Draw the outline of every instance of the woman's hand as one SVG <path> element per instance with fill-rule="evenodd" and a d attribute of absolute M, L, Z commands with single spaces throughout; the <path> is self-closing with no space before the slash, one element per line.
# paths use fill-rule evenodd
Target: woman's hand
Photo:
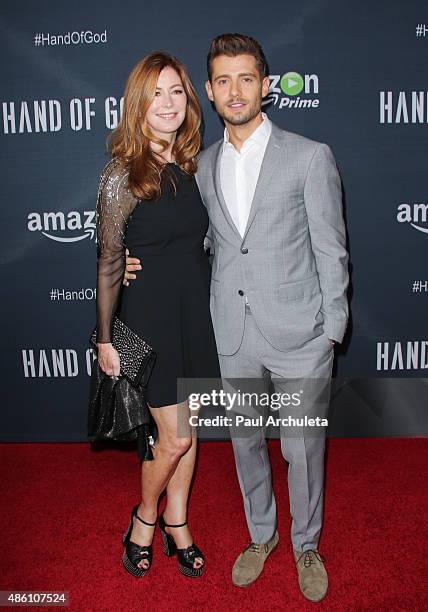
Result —
<path fill-rule="evenodd" d="M 120 360 L 119 355 L 117 351 L 111 343 L 97 343 L 98 353 L 98 361 L 101 369 L 109 376 L 120 376 Z"/>

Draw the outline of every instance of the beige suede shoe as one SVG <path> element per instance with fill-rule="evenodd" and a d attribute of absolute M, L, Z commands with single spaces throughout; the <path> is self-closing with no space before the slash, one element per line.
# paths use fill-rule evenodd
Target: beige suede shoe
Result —
<path fill-rule="evenodd" d="M 298 580 L 300 589 L 305 598 L 313 602 L 320 601 L 326 595 L 328 586 L 328 576 L 324 565 L 324 561 L 317 549 L 311 549 L 304 552 L 294 550 L 294 557 L 298 573 Z"/>
<path fill-rule="evenodd" d="M 276 530 L 273 536 L 266 544 L 257 544 L 251 543 L 238 557 L 232 569 L 232 581 L 235 586 L 243 587 L 248 586 L 257 579 L 263 569 L 266 559 L 275 548 L 279 541 L 279 535 Z"/>

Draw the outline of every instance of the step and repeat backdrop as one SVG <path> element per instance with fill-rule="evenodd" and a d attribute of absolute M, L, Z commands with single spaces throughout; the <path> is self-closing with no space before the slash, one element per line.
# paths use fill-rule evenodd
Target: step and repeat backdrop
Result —
<path fill-rule="evenodd" d="M 428 192 L 427 188 L 428 84 L 428 10 L 425 2 L 392 0 L 342 2 L 338 0 L 269 0 L 242 5 L 223 0 L 210 3 L 136 0 L 107 3 L 100 0 L 66 2 L 3 0 L 0 14 L 2 68 L 0 110 L 2 189 L 1 223 L 2 381 L 1 440 L 6 441 L 85 441 L 88 388 L 93 356 L 88 339 L 95 324 L 96 261 L 95 202 L 100 172 L 107 160 L 106 138 L 119 121 L 124 84 L 133 65 L 150 50 L 167 49 L 186 63 L 202 103 L 204 147 L 222 137 L 222 125 L 205 95 L 206 55 L 211 38 L 222 32 L 244 32 L 259 39 L 268 58 L 271 87 L 264 109 L 277 125 L 331 145 L 342 177 L 351 266 L 350 308 L 351 318 L 345 342 L 337 351 L 329 434 L 343 436 L 427 434 L 428 315 Z"/>

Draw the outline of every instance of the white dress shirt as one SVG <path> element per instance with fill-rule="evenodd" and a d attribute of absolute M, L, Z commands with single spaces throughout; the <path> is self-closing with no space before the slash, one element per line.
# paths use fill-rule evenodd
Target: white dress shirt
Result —
<path fill-rule="evenodd" d="M 224 130 L 224 138 L 220 166 L 220 177 L 221 187 L 228 210 L 239 232 L 243 236 L 245 231 L 255 190 L 267 144 L 271 133 L 271 123 L 266 114 L 262 113 L 263 121 L 243 144 L 239 152 L 229 140 L 229 135 L 227 129 Z"/>

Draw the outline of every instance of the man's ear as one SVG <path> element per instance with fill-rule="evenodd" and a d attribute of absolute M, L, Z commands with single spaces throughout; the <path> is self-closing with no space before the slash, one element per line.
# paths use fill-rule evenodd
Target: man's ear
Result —
<path fill-rule="evenodd" d="M 206 89 L 207 95 L 210 101 L 214 101 L 211 84 L 209 80 L 208 79 L 205 83 L 205 87 Z"/>
<path fill-rule="evenodd" d="M 263 98 L 267 96 L 269 92 L 270 81 L 268 76 L 265 76 L 262 81 L 262 96 Z"/>

